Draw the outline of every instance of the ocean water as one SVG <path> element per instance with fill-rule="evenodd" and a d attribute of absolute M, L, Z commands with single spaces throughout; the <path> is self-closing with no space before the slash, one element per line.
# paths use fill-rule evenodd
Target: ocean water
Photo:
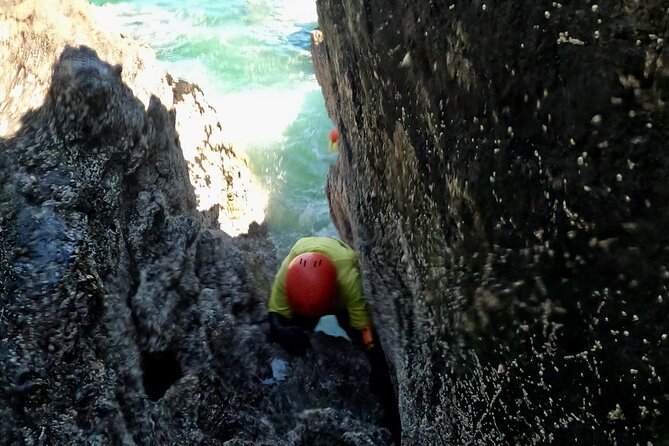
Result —
<path fill-rule="evenodd" d="M 317 27 L 316 0 L 142 0 L 122 1 L 92 0 L 98 12 L 104 15 L 104 20 L 124 33 L 151 46 L 172 75 L 199 85 L 210 103 L 219 113 L 224 131 L 233 147 L 247 154 L 253 174 L 269 195 L 266 222 L 280 258 L 286 254 L 297 238 L 308 235 L 338 236 L 330 218 L 324 188 L 329 166 L 335 161 L 337 154 L 330 151 L 328 137 L 333 125 L 327 114 L 320 89 L 314 74 L 309 50 L 310 31 Z"/>

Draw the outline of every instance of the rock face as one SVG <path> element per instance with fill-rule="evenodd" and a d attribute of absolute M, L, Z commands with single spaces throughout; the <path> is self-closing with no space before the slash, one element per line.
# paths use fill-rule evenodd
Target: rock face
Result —
<path fill-rule="evenodd" d="M 288 357 L 282 349 L 265 341 L 265 303 L 277 262 L 263 227 L 252 223 L 246 235 L 234 237 L 218 229 L 218 222 L 236 219 L 251 186 L 244 182 L 243 164 L 220 144 L 220 128 L 197 87 L 147 70 L 151 60 L 132 52 L 131 42 L 106 37 L 89 24 L 86 2 L 2 2 L 0 54 L 5 64 L 0 76 L 3 135 L 0 139 L 0 440 L 6 445 L 43 444 L 190 444 L 207 445 L 298 444 L 349 445 L 390 444 L 389 433 L 374 424 L 381 413 L 367 389 L 368 366 L 363 353 L 353 349 L 348 341 L 317 333 L 306 357 Z M 198 178 L 206 183 L 208 176 L 222 178 L 219 188 L 241 201 L 225 196 L 216 222 L 216 209 L 198 212 Z"/>
<path fill-rule="evenodd" d="M 375 320 L 397 376 L 405 444 L 510 444 L 668 444 L 669 345 L 667 320 L 669 271 L 669 162 L 668 137 L 669 53 L 666 47 L 668 18 L 666 1 L 578 2 L 540 6 L 534 1 L 486 2 L 419 2 L 318 0 L 320 30 L 311 47 L 330 115 L 340 131 L 340 155 L 327 180 L 332 216 L 341 234 L 360 251 Z"/>
<path fill-rule="evenodd" d="M 244 233 L 253 221 L 263 222 L 266 197 L 262 190 L 252 181 L 246 160 L 224 143 L 222 129 L 214 110 L 207 103 L 198 87 L 181 80 L 173 80 L 157 62 L 153 51 L 121 35 L 112 35 L 99 30 L 85 1 L 26 0 L 8 2 L 0 11 L 0 56 L 4 62 L 3 72 L 0 78 L 0 90 L 8 93 L 0 106 L 0 136 L 9 137 L 19 128 L 25 109 L 41 107 L 51 82 L 52 68 L 65 45 L 77 46 L 84 45 L 95 49 L 100 59 L 122 67 L 121 78 L 147 110 L 152 97 L 157 98 L 167 109 L 175 112 L 175 123 L 180 146 L 189 169 L 189 176 L 195 192 L 198 210 L 205 211 L 220 228 L 232 235 Z"/>

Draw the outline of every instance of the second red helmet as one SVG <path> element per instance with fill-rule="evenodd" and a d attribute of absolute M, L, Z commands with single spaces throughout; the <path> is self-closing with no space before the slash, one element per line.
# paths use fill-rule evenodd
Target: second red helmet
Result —
<path fill-rule="evenodd" d="M 314 318 L 323 316 L 331 312 L 336 285 L 336 270 L 332 262 L 326 255 L 316 252 L 308 252 L 297 256 L 290 262 L 287 273 L 285 287 L 288 303 L 295 312 L 301 315 Z"/>

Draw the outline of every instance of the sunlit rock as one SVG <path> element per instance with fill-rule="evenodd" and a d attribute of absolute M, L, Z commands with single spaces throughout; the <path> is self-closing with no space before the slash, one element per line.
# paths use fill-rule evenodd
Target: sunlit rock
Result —
<path fill-rule="evenodd" d="M 8 3 L 0 12 L 0 57 L 5 63 L 0 79 L 0 90 L 8 92 L 0 107 L 0 136 L 10 136 L 19 128 L 24 111 L 41 106 L 50 85 L 53 67 L 65 46 L 86 46 L 94 49 L 101 60 L 118 67 L 123 81 L 147 110 L 153 97 L 167 109 L 173 111 L 177 138 L 185 159 L 199 210 L 206 211 L 213 224 L 233 235 L 245 233 L 252 222 L 262 223 L 267 199 L 266 194 L 252 178 L 244 154 L 236 152 L 225 143 L 217 113 L 206 101 L 201 90 L 185 81 L 172 79 L 157 61 L 151 49 L 119 34 L 98 29 L 104 22 L 104 17 L 97 17 L 101 23 L 96 23 L 87 2 L 77 0 L 64 2 L 52 0 L 38 1 L 25 0 Z"/>

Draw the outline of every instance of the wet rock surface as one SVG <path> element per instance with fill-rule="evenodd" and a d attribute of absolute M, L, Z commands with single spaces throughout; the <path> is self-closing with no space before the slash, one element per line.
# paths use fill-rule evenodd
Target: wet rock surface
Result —
<path fill-rule="evenodd" d="M 365 356 L 344 339 L 316 333 L 305 357 L 291 357 L 266 339 L 266 300 L 278 261 L 263 226 L 254 223 L 234 237 L 218 229 L 222 221 L 237 227 L 253 212 L 227 195 L 219 208 L 199 210 L 202 194 L 194 177 L 240 171 L 231 177 L 238 191 L 250 190 L 241 162 L 227 166 L 231 149 L 195 137 L 189 159 L 183 129 L 206 129 L 202 132 L 215 136 L 221 128 L 197 87 L 143 70 L 143 58 L 90 26 L 86 2 L 3 2 L 0 23 L 4 69 L 0 78 L 4 99 L 0 106 L 4 126 L 0 144 L 0 433 L 1 444 L 100 444 L 297 445 L 301 444 L 348 445 L 390 444 L 390 434 L 375 424 L 381 414 L 366 386 L 369 369 Z M 205 152 L 219 157 L 197 165 L 191 161 Z M 192 104 L 205 110 L 199 117 L 184 104 Z M 139 79 L 160 81 L 142 89 Z"/>
<path fill-rule="evenodd" d="M 662 1 L 549 4 L 524 1 L 498 2 L 419 2 L 318 0 L 320 32 L 311 46 L 316 70 L 330 114 L 340 133 L 340 155 L 327 180 L 332 217 L 342 235 L 359 250 L 375 321 L 397 375 L 405 444 L 510 444 L 666 444 L 669 432 L 666 414 L 669 409 L 669 342 L 667 335 L 669 240 L 669 152 L 667 148 L 667 3 Z"/>

